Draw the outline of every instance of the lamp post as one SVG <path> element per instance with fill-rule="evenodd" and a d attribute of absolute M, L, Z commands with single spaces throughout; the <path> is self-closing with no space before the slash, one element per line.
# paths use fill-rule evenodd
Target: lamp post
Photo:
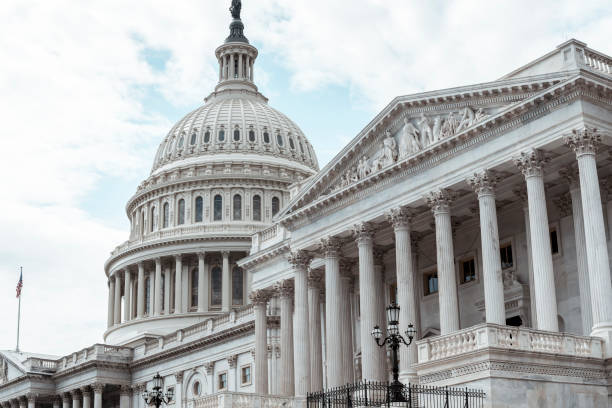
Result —
<path fill-rule="evenodd" d="M 392 352 L 392 364 L 393 380 L 390 386 L 390 398 L 392 402 L 398 402 L 406 400 L 402 393 L 403 384 L 399 381 L 398 350 L 402 343 L 408 346 L 412 343 L 413 339 L 416 334 L 416 330 L 412 324 L 409 324 L 405 334 L 408 339 L 407 342 L 399 332 L 399 315 L 400 307 L 393 303 L 386 308 L 388 326 L 387 328 L 388 336 L 382 340 L 382 332 L 379 326 L 375 326 L 371 333 L 380 348 L 388 344 Z"/>
<path fill-rule="evenodd" d="M 173 399 L 174 395 L 172 389 L 165 393 L 163 391 L 163 380 L 161 376 L 157 373 L 153 378 L 153 387 L 151 391 L 146 390 L 141 394 L 144 400 L 146 405 L 153 405 L 157 408 L 159 408 L 162 403 L 167 404 Z"/>

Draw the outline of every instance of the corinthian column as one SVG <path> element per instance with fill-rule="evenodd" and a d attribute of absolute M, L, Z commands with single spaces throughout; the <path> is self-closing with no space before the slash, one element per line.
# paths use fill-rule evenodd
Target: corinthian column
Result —
<path fill-rule="evenodd" d="M 132 311 L 131 304 L 132 304 L 131 299 L 131 273 L 129 268 L 125 268 L 124 271 L 124 321 L 128 321 L 131 320 L 131 309 Z"/>
<path fill-rule="evenodd" d="M 482 170 L 466 180 L 477 194 L 479 203 L 480 223 L 482 255 L 486 322 L 502 325 L 506 324 L 503 280 L 501 266 L 498 226 L 494 189 L 498 178 L 491 172 L 487 170 Z"/>
<path fill-rule="evenodd" d="M 547 211 L 543 178 L 543 167 L 546 161 L 540 150 L 533 149 L 522 153 L 513 159 L 515 163 L 524 175 L 526 180 L 528 200 L 534 275 L 534 281 L 538 329 L 558 332 L 557 307 L 555 285 Z"/>
<path fill-rule="evenodd" d="M 174 313 L 179 314 L 183 313 L 182 288 L 182 270 L 183 272 L 182 263 L 182 256 L 182 254 L 175 255 L 175 294 L 174 298 L 175 302 L 175 309 Z"/>
<path fill-rule="evenodd" d="M 310 263 L 311 259 L 303 250 L 290 254 L 289 261 L 293 267 L 294 275 L 295 297 L 293 329 L 294 343 L 294 354 L 293 358 L 294 364 L 295 392 L 295 396 L 299 398 L 305 398 L 307 393 L 310 392 L 310 359 L 309 326 L 308 291 L 308 266 Z"/>
<path fill-rule="evenodd" d="M 91 392 L 89 387 L 81 387 L 80 389 L 81 391 L 83 403 L 82 404 L 82 408 L 91 408 Z"/>
<path fill-rule="evenodd" d="M 536 298 L 535 293 L 534 276 L 533 269 L 530 226 L 528 202 L 526 186 L 525 185 L 521 185 L 513 189 L 514 194 L 520 198 L 524 215 L 526 243 L 527 247 L 527 257 L 529 280 L 530 302 L 530 327 L 535 328 L 537 327 L 537 315 L 535 301 Z"/>
<path fill-rule="evenodd" d="M 161 258 L 157 257 L 155 260 L 155 273 L 154 284 L 151 285 L 151 289 L 154 291 L 154 305 L 153 312 L 155 316 L 161 315 L 162 307 L 162 295 L 163 297 L 161 281 L 162 283 L 162 277 Z"/>
<path fill-rule="evenodd" d="M 343 364 L 342 344 L 340 336 L 338 336 L 338 328 L 342 327 L 342 312 L 341 283 L 339 267 L 339 263 L 340 241 L 336 238 L 330 237 L 321 241 L 321 248 L 324 254 L 325 262 L 325 291 L 326 313 L 326 355 L 328 388 L 342 386 L 343 368 Z"/>
<path fill-rule="evenodd" d="M 601 136 L 596 129 L 586 128 L 570 135 L 565 138 L 565 143 L 576 152 L 578 163 L 582 205 L 584 212 L 584 225 L 591 296 L 592 303 L 593 325 L 592 334 L 606 338 L 607 348 L 606 356 L 612 356 L 612 283 L 610 277 L 609 257 L 606 240 L 604 222 L 595 156 L 597 146 L 601 141 Z"/>
<path fill-rule="evenodd" d="M 445 189 L 441 189 L 430 193 L 426 198 L 431 208 L 435 218 L 437 261 L 437 268 L 439 287 L 439 291 L 438 295 L 440 314 L 440 330 L 442 335 L 456 331 L 460 329 L 459 319 L 457 286 L 454 262 L 454 252 L 450 210 L 450 206 L 453 196 L 451 192 Z"/>
<path fill-rule="evenodd" d="M 114 325 L 121 324 L 121 281 L 119 271 L 116 271 L 114 275 L 115 283 L 115 289 L 114 310 Z"/>
<path fill-rule="evenodd" d="M 576 252 L 578 282 L 580 298 L 581 316 L 584 335 L 590 335 L 593 326 L 592 313 L 592 303 L 590 290 L 585 232 L 584 223 L 584 218 L 578 172 L 575 168 L 570 169 L 564 168 L 559 171 L 560 175 L 568 181 L 571 200 L 571 209 L 573 217 Z"/>
<path fill-rule="evenodd" d="M 267 303 L 270 297 L 269 292 L 265 290 L 257 290 L 250 293 L 250 299 L 254 309 L 255 315 L 255 390 L 257 394 L 264 395 L 268 395 L 268 385 L 267 332 L 267 319 L 266 315 Z"/>
<path fill-rule="evenodd" d="M 108 306 L 108 316 L 107 327 L 110 327 L 114 325 L 114 299 L 115 285 L 115 281 L 113 276 L 109 277 L 109 283 Z"/>
<path fill-rule="evenodd" d="M 358 246 L 359 256 L 359 280 L 360 302 L 361 319 L 360 326 L 360 333 L 362 356 L 362 380 L 367 381 L 385 381 L 385 375 L 382 371 L 381 354 L 379 348 L 370 334 L 374 326 L 383 324 L 383 322 L 379 322 L 378 307 L 376 274 L 374 268 L 373 243 L 373 238 L 374 232 L 372 226 L 368 223 L 362 223 L 354 227 L 354 236 Z M 328 326 L 328 332 L 334 333 L 334 327 L 340 326 Z"/>
<path fill-rule="evenodd" d="M 229 251 L 223 251 L 222 254 L 222 311 L 226 312 L 230 310 L 230 306 L 232 302 L 231 297 L 231 281 L 230 277 L 229 256 Z"/>
<path fill-rule="evenodd" d="M 281 395 L 290 396 L 294 394 L 293 341 L 293 321 L 292 312 L 293 282 L 290 280 L 284 280 L 276 283 L 275 288 L 280 298 L 280 319 L 281 331 L 280 329 L 281 355 Z"/>
<path fill-rule="evenodd" d="M 205 259 L 205 252 L 203 251 L 198 254 L 198 312 L 208 312 L 208 278 L 207 267 Z"/>
<path fill-rule="evenodd" d="M 308 278 L 308 295 L 309 317 L 309 331 L 310 353 L 310 378 L 311 392 L 316 392 L 323 389 L 322 343 L 321 324 L 320 313 L 320 303 L 321 277 L 319 273 L 310 271 Z"/>
<path fill-rule="evenodd" d="M 94 393 L 94 401 L 93 408 L 102 408 L 102 396 L 103 390 L 105 385 L 102 383 L 93 383 L 91 387 Z"/>
<path fill-rule="evenodd" d="M 416 325 L 418 319 L 417 315 L 418 311 L 416 303 L 418 296 L 416 289 L 415 269 L 413 267 L 411 237 L 410 225 L 411 219 L 411 213 L 405 208 L 397 208 L 391 210 L 387 215 L 388 222 L 393 226 L 395 237 L 396 271 L 397 293 L 397 302 L 400 307 L 400 314 L 399 319 L 400 331 L 408 328 L 408 324 Z M 414 366 L 418 362 L 417 357 L 417 347 L 400 347 L 400 352 L 399 356 L 400 364 L 400 381 L 405 382 L 409 381 L 413 382 L 416 377 L 416 370 Z"/>
<path fill-rule="evenodd" d="M 145 290 L 144 266 L 144 265 L 141 261 L 138 264 L 137 300 L 137 318 L 142 318 L 144 314 Z"/>
<path fill-rule="evenodd" d="M 342 341 L 343 359 L 343 375 L 344 383 L 354 383 L 353 346 L 353 338 L 351 304 L 351 297 L 354 278 L 353 274 L 354 264 L 351 262 L 344 261 L 340 263 L 341 286 L 341 290 L 343 302 L 342 309 L 342 320 L 343 324 L 340 333 Z"/>

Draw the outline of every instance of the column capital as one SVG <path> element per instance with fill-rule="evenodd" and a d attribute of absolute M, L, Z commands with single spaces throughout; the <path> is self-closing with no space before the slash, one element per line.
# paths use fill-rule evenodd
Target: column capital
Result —
<path fill-rule="evenodd" d="M 182 258 L 183 254 L 176 254 L 172 256 L 175 258 L 175 261 L 182 261 Z"/>
<path fill-rule="evenodd" d="M 341 246 L 341 240 L 336 237 L 331 236 L 321 239 L 320 243 L 320 247 L 326 257 L 337 257 L 339 254 Z"/>
<path fill-rule="evenodd" d="M 475 192 L 479 198 L 482 196 L 495 196 L 495 186 L 499 180 L 499 176 L 495 171 L 483 169 L 475 173 L 466 180 L 468 184 Z"/>
<path fill-rule="evenodd" d="M 182 383 L 183 379 L 184 373 L 183 371 L 179 371 L 174 374 L 177 385 L 179 383 Z"/>
<path fill-rule="evenodd" d="M 371 243 L 373 239 L 375 231 L 373 225 L 368 222 L 362 222 L 354 225 L 352 233 L 358 245 L 362 244 Z"/>
<path fill-rule="evenodd" d="M 344 258 L 340 260 L 339 265 L 339 270 L 341 278 L 346 279 L 353 279 L 354 277 L 353 271 L 355 266 L 355 262 L 345 258 Z"/>
<path fill-rule="evenodd" d="M 63 393 L 61 396 L 64 404 L 70 404 L 72 398 L 70 393 Z"/>
<path fill-rule="evenodd" d="M 213 361 L 209 362 L 207 362 L 203 365 L 207 374 L 209 376 L 213 374 L 214 370 L 215 362 Z"/>
<path fill-rule="evenodd" d="M 294 287 L 293 280 L 287 279 L 275 283 L 274 288 L 277 294 L 282 298 L 291 298 L 293 297 Z"/>
<path fill-rule="evenodd" d="M 316 271 L 310 270 L 308 274 L 308 287 L 311 288 L 316 288 L 320 289 L 322 285 L 322 275 L 320 272 Z"/>
<path fill-rule="evenodd" d="M 33 392 L 28 392 L 26 395 L 28 402 L 33 402 L 35 403 L 38 396 L 38 394 Z"/>
<path fill-rule="evenodd" d="M 231 355 L 227 357 L 227 360 L 229 368 L 235 368 L 237 364 L 237 355 Z"/>
<path fill-rule="evenodd" d="M 224 258 L 228 258 L 230 253 L 230 251 L 221 251 L 223 259 Z"/>
<path fill-rule="evenodd" d="M 127 396 L 131 395 L 131 392 L 132 390 L 130 385 L 125 385 L 125 384 L 120 386 L 120 395 L 123 396 Z"/>
<path fill-rule="evenodd" d="M 300 250 L 299 251 L 291 252 L 288 258 L 289 263 L 295 268 L 299 268 L 304 269 L 308 268 L 312 258 L 306 251 Z"/>
<path fill-rule="evenodd" d="M 576 166 L 572 165 L 572 166 L 562 168 L 559 170 L 559 174 L 562 178 L 566 180 L 569 185 L 570 189 L 580 188 L 580 183 L 578 170 Z"/>
<path fill-rule="evenodd" d="M 425 198 L 432 211 L 434 215 L 444 213 L 450 212 L 450 204 L 454 201 L 456 194 L 452 191 L 448 189 L 440 189 L 432 191 Z"/>
<path fill-rule="evenodd" d="M 521 152 L 512 159 L 514 163 L 523 174 L 525 178 L 534 177 L 543 177 L 543 166 L 551 160 L 543 155 L 545 154 L 539 149 L 531 149 Z"/>
<path fill-rule="evenodd" d="M 80 389 L 76 389 L 69 391 L 73 399 L 79 399 L 80 395 Z"/>
<path fill-rule="evenodd" d="M 105 384 L 103 383 L 94 383 L 90 385 L 92 390 L 96 393 L 102 393 L 105 386 Z"/>
<path fill-rule="evenodd" d="M 574 151 L 578 157 L 585 155 L 595 155 L 598 147 L 601 143 L 601 135 L 596 128 L 590 128 L 586 127 L 582 129 L 574 129 L 571 134 L 564 136 L 564 143 Z"/>
<path fill-rule="evenodd" d="M 570 196 L 567 192 L 554 199 L 553 200 L 553 201 L 558 208 L 560 213 L 561 217 L 565 217 L 571 215 L 572 213 L 572 201 Z"/>
<path fill-rule="evenodd" d="M 80 390 L 83 396 L 89 396 L 91 393 L 91 388 L 88 386 L 84 386 L 80 388 Z"/>
<path fill-rule="evenodd" d="M 376 246 L 373 250 L 373 255 L 374 265 L 377 266 L 384 266 L 384 262 L 383 260 L 385 252 L 381 247 Z"/>
<path fill-rule="evenodd" d="M 200 250 L 197 254 L 199 260 L 203 260 L 204 259 L 206 255 L 206 251 L 204 250 Z"/>
<path fill-rule="evenodd" d="M 413 212 L 409 208 L 405 207 L 398 207 L 392 209 L 386 213 L 386 217 L 388 222 L 393 226 L 394 230 L 404 229 L 408 229 L 412 220 L 413 216 Z"/>
<path fill-rule="evenodd" d="M 524 183 L 522 183 L 519 185 L 514 186 L 512 190 L 515 195 L 517 196 L 524 206 L 526 206 L 528 202 L 528 198 L 526 186 Z"/>
<path fill-rule="evenodd" d="M 268 302 L 271 296 L 270 291 L 266 289 L 259 289 L 250 292 L 249 297 L 251 301 L 252 304 L 257 305 L 267 305 Z"/>
<path fill-rule="evenodd" d="M 156 266 L 159 265 L 161 266 L 161 257 L 155 257 L 154 259 Z"/>

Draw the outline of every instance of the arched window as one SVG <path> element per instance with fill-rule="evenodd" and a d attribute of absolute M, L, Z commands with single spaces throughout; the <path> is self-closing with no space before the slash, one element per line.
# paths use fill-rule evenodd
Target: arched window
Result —
<path fill-rule="evenodd" d="M 191 307 L 197 307 L 198 305 L 198 292 L 199 276 L 198 269 L 194 268 L 191 272 Z"/>
<path fill-rule="evenodd" d="M 210 131 L 206 131 L 204 135 L 204 143 L 209 143 L 210 141 Z"/>
<path fill-rule="evenodd" d="M 240 141 L 240 131 L 237 129 L 235 129 L 233 135 L 233 140 L 236 141 Z"/>
<path fill-rule="evenodd" d="M 252 204 L 253 212 L 253 220 L 256 221 L 261 221 L 261 196 L 259 195 L 254 195 L 253 198 L 253 206 Z"/>
<path fill-rule="evenodd" d="M 243 283 L 243 273 L 242 268 L 238 267 L 239 266 L 234 266 L 232 273 L 232 305 L 243 305 L 243 294 L 244 290 Z"/>
<path fill-rule="evenodd" d="M 211 306 L 222 306 L 222 269 L 218 266 L 212 267 L 211 276 Z"/>
<path fill-rule="evenodd" d="M 143 209 L 141 210 L 140 223 L 141 221 L 140 228 L 140 233 L 142 236 L 146 232 L 145 221 L 145 209 Z"/>
<path fill-rule="evenodd" d="M 277 133 L 277 142 L 279 146 L 283 146 L 283 139 L 281 134 L 279 133 Z"/>
<path fill-rule="evenodd" d="M 249 133 L 249 141 L 251 142 L 255 142 L 255 132 L 252 130 L 250 130 Z"/>
<path fill-rule="evenodd" d="M 197 137 L 197 134 L 195 129 L 191 136 L 190 144 L 193 145 L 195 145 Z"/>
<path fill-rule="evenodd" d="M 225 133 L 223 129 L 219 131 L 218 136 L 218 141 L 223 142 L 225 139 Z"/>
<path fill-rule="evenodd" d="M 263 134 L 263 138 L 265 143 L 270 143 L 270 139 L 269 134 L 268 132 L 264 132 Z"/>
<path fill-rule="evenodd" d="M 184 199 L 180 199 L 178 202 L 178 225 L 181 225 L 185 223 L 185 201 Z"/>
<path fill-rule="evenodd" d="M 184 144 L 184 135 L 181 135 L 180 140 L 179 138 L 178 149 L 182 149 Z"/>
<path fill-rule="evenodd" d="M 233 198 L 233 219 L 236 220 L 242 220 L 242 199 L 241 195 L 237 194 L 235 194 Z"/>
<path fill-rule="evenodd" d="M 272 200 L 272 215 L 274 216 L 279 212 L 280 208 L 280 201 L 278 197 L 273 197 Z"/>
<path fill-rule="evenodd" d="M 202 222 L 203 220 L 203 200 L 201 196 L 197 196 L 195 202 L 195 222 Z"/>
<path fill-rule="evenodd" d="M 298 141 L 299 146 L 300 150 L 301 153 L 304 154 L 304 149 L 301 141 Z"/>
<path fill-rule="evenodd" d="M 289 141 L 290 147 L 293 151 L 295 149 L 295 145 L 294 141 L 292 137 L 289 137 Z"/>
<path fill-rule="evenodd" d="M 157 227 L 156 207 L 152 207 L 150 213 L 150 231 L 153 232 Z"/>
<path fill-rule="evenodd" d="M 222 220 L 223 210 L 223 200 L 221 195 L 218 194 L 214 196 L 213 211 L 214 221 L 218 221 Z"/>
<path fill-rule="evenodd" d="M 169 224 L 169 203 L 165 202 L 163 206 L 163 228 L 167 228 Z"/>
<path fill-rule="evenodd" d="M 150 314 L 151 286 L 151 281 L 149 277 L 145 278 L 145 305 L 145 314 Z"/>

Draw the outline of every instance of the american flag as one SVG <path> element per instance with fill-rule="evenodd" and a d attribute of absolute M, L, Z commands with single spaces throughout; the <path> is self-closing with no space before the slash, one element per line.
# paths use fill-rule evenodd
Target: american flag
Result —
<path fill-rule="evenodd" d="M 22 273 L 20 273 L 20 278 L 17 284 L 16 291 L 16 297 L 19 298 L 21 294 L 21 292 L 23 285 Z"/>

